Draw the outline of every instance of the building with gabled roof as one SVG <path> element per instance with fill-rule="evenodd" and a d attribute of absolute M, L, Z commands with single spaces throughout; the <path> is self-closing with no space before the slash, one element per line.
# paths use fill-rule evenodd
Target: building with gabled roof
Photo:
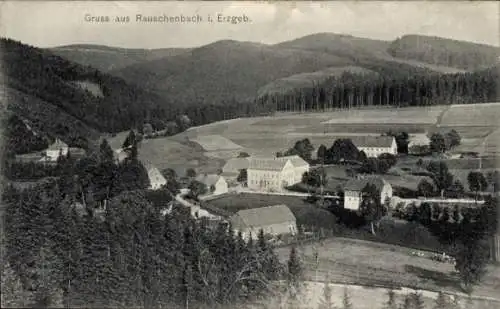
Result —
<path fill-rule="evenodd" d="M 249 166 L 247 170 L 247 182 L 250 189 L 261 191 L 281 191 L 287 187 L 301 182 L 303 174 L 309 171 L 310 166 L 307 162 L 298 156 L 293 156 L 266 158 L 251 157 L 249 162 Z"/>
<path fill-rule="evenodd" d="M 377 157 L 384 153 L 387 153 L 395 155 L 397 154 L 397 146 L 395 138 L 392 136 L 353 136 L 349 138 L 358 149 L 359 151 L 363 151 L 367 157 Z"/>
<path fill-rule="evenodd" d="M 228 184 L 224 177 L 220 175 L 214 174 L 206 174 L 202 175 L 197 175 L 196 180 L 206 185 L 207 191 L 211 193 L 212 195 L 216 195 L 223 194 L 228 192 Z"/>
<path fill-rule="evenodd" d="M 266 234 L 274 236 L 286 234 L 296 235 L 297 231 L 296 219 L 294 215 L 287 206 L 283 204 L 251 209 L 241 210 L 228 219 L 236 233 L 241 232 L 244 239 L 249 239 L 250 235 L 255 239 L 261 230 Z"/>
<path fill-rule="evenodd" d="M 363 189 L 368 185 L 374 185 L 376 189 L 380 194 L 380 202 L 383 206 L 387 199 L 392 197 L 393 192 L 392 187 L 386 180 L 381 177 L 377 176 L 368 176 L 356 179 L 352 179 L 345 183 L 344 188 L 344 208 L 352 210 L 358 210 L 361 204 L 363 197 Z"/>
<path fill-rule="evenodd" d="M 150 189 L 154 190 L 158 190 L 159 189 L 163 186 L 167 184 L 167 181 L 158 168 L 152 164 L 148 162 L 142 162 L 142 163 L 145 168 L 147 172 L 150 183 Z"/>
<path fill-rule="evenodd" d="M 59 157 L 60 156 L 66 156 L 68 152 L 69 148 L 68 145 L 58 138 L 56 138 L 55 142 L 48 147 L 45 152 L 46 154 L 47 159 L 51 161 L 56 161 Z"/>

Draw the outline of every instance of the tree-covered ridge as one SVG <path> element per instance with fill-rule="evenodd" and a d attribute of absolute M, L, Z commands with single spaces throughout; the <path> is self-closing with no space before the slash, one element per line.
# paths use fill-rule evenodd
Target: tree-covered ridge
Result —
<path fill-rule="evenodd" d="M 496 64 L 500 55 L 500 48 L 492 46 L 429 36 L 415 35 L 407 35 L 393 41 L 389 46 L 388 51 L 392 56 L 405 59 L 411 59 L 433 64 L 461 68 L 469 70 L 475 70 L 492 66 Z"/>
<path fill-rule="evenodd" d="M 335 108 L 352 108 L 366 106 L 394 106 L 398 107 L 413 106 L 424 106 L 446 104 L 469 104 L 485 102 L 494 102 L 499 100 L 498 84 L 499 72 L 497 66 L 487 69 L 470 73 L 440 74 L 425 72 L 415 69 L 414 74 L 409 74 L 403 70 L 398 70 L 397 65 L 391 68 L 375 65 L 369 68 L 379 73 L 379 75 L 361 75 L 344 72 L 341 77 L 332 77 L 323 82 L 282 94 L 276 93 L 263 96 L 257 100 L 264 105 L 271 105 L 275 109 L 281 111 L 297 111 L 320 110 Z"/>
<path fill-rule="evenodd" d="M 255 235 L 255 241 L 247 243 L 223 223 L 214 228 L 205 221 L 195 221 L 185 209 L 174 207 L 171 213 L 162 218 L 141 190 L 125 191 L 110 200 L 103 216 L 96 216 L 89 212 L 82 216 L 77 213 L 70 199 L 60 199 L 60 188 L 55 181 L 20 192 L 11 188 L 3 194 L 6 205 L 7 260 L 24 287 L 7 296 L 12 297 L 23 291 L 33 294 L 31 306 L 87 306 L 91 307 L 118 306 L 182 308 L 188 302 L 190 308 L 214 308 L 218 305 L 252 300 L 264 295 L 271 288 L 271 280 L 279 279 L 281 268 L 276 256 L 261 235 Z"/>
<path fill-rule="evenodd" d="M 38 98 L 81 120 L 90 126 L 100 131 L 117 132 L 141 125 L 148 118 L 153 119 L 158 118 L 166 120 L 176 115 L 176 109 L 163 98 L 159 96 L 128 84 L 121 79 L 101 72 L 95 69 L 74 63 L 54 55 L 49 51 L 37 48 L 9 39 L 1 38 L 0 45 L 2 52 L 1 59 L 4 65 L 6 76 L 6 82 L 8 86 L 27 94 Z M 93 83 L 101 89 L 103 96 L 97 96 L 72 82 L 78 81 Z"/>

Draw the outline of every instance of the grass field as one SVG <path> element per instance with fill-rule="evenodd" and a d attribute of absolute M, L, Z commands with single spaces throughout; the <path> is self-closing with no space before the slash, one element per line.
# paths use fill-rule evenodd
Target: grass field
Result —
<path fill-rule="evenodd" d="M 500 111 L 498 103 L 486 103 L 484 104 L 458 105 L 452 105 L 450 109 L 444 114 L 441 120 L 441 125 L 454 126 L 490 126 L 495 127 L 499 125 Z"/>
<path fill-rule="evenodd" d="M 230 140 L 220 135 L 202 135 L 195 138 L 190 139 L 190 140 L 199 144 L 207 151 L 232 150 L 237 149 L 241 149 L 242 147 L 236 144 Z"/>
<path fill-rule="evenodd" d="M 309 138 L 316 148 L 323 144 L 330 148 L 337 136 L 373 134 L 377 135 L 389 131 L 405 130 L 410 133 L 428 133 L 436 130 L 445 131 L 456 129 L 463 137 L 462 151 L 472 151 L 479 148 L 493 155 L 498 154 L 497 149 L 500 144 L 500 131 L 496 131 L 500 112 L 500 104 L 485 104 L 400 108 L 396 110 L 387 108 L 367 108 L 351 110 L 340 110 L 321 112 L 295 113 L 278 113 L 274 116 L 232 119 L 192 128 L 175 136 L 159 138 L 147 141 L 151 144 L 144 147 L 140 154 L 155 164 L 163 166 L 175 166 L 184 165 L 204 170 L 215 170 L 237 150 L 229 149 L 237 145 L 243 147 L 238 151 L 245 151 L 252 155 L 273 155 L 279 151 L 287 151 L 298 139 Z M 119 147 L 128 133 L 124 132 L 113 139 L 113 143 Z M 185 142 L 195 140 L 198 146 Z M 221 136 L 216 139 L 206 137 L 215 136 Z M 483 121 L 476 117 L 485 117 Z M 323 122 L 330 121 L 326 126 Z M 485 147 L 481 144 L 486 140 Z"/>
<path fill-rule="evenodd" d="M 306 278 L 323 280 L 328 276 L 332 281 L 340 283 L 370 285 L 392 285 L 431 290 L 440 290 L 460 292 L 459 282 L 452 265 L 433 261 L 426 257 L 417 257 L 410 255 L 412 249 L 391 245 L 366 241 L 341 238 L 335 238 L 323 242 L 323 244 L 309 244 L 300 246 L 299 251 L 306 269 Z M 500 271 L 498 267 L 491 266 L 490 270 L 484 279 L 482 284 L 476 288 L 474 295 L 493 297 L 498 296 L 498 289 L 500 289 Z M 282 261 L 286 261 L 289 255 L 290 248 L 284 247 L 276 249 Z M 318 260 L 317 273 L 314 255 L 317 249 Z"/>

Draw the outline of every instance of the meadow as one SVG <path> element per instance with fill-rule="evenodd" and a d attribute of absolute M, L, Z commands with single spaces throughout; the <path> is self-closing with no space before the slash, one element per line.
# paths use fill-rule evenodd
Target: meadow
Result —
<path fill-rule="evenodd" d="M 149 140 L 141 146 L 140 156 L 161 167 L 180 166 L 184 165 L 206 171 L 215 171 L 228 159 L 241 150 L 252 155 L 271 156 L 291 148 L 298 139 L 308 138 L 316 148 L 323 144 L 329 148 L 336 138 L 352 135 L 377 135 L 390 131 L 404 130 L 410 133 L 430 134 L 435 131 L 446 132 L 455 128 L 463 138 L 463 144 L 458 150 L 463 151 L 483 151 L 491 155 L 496 155 L 500 139 L 500 132 L 497 128 L 500 114 L 500 104 L 492 103 L 484 104 L 419 107 L 391 109 L 385 107 L 301 113 L 277 113 L 273 116 L 269 116 L 233 119 L 191 128 L 184 132 L 170 137 L 165 137 Z M 126 134 L 122 134 L 119 144 L 123 142 Z"/>
<path fill-rule="evenodd" d="M 360 284 L 374 287 L 378 286 L 393 287 L 403 286 L 418 289 L 436 291 L 440 290 L 454 292 L 460 292 L 459 281 L 452 264 L 437 262 L 425 257 L 411 256 L 412 249 L 398 246 L 368 241 L 343 238 L 336 237 L 319 243 L 304 244 L 299 247 L 299 251 L 305 266 L 307 279 L 325 280 L 327 278 L 338 283 L 351 284 Z M 491 266 L 491 270 L 474 292 L 473 296 L 495 297 L 500 286 L 500 269 L 496 266 Z M 289 247 L 276 248 L 281 261 L 286 261 L 290 251 Z M 314 257 L 316 251 L 318 255 L 318 265 Z"/>

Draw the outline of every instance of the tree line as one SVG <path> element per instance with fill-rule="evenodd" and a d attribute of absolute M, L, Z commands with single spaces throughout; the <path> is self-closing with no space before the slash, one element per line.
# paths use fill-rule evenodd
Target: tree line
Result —
<path fill-rule="evenodd" d="M 486 273 L 486 267 L 490 259 L 490 240 L 497 231 L 498 221 L 497 207 L 498 199 L 491 197 L 487 197 L 483 206 L 477 208 L 471 207 L 461 207 L 457 205 L 449 207 L 436 204 L 423 203 L 419 206 L 409 205 L 407 212 L 399 213 L 394 213 L 398 216 L 411 222 L 418 222 L 428 229 L 431 233 L 437 237 L 442 244 L 450 248 L 450 254 L 455 258 L 456 263 L 455 267 L 459 274 L 464 288 L 467 292 L 471 291 L 474 285 L 478 283 Z"/>
<path fill-rule="evenodd" d="M 498 101 L 499 94 L 497 90 L 498 70 L 494 68 L 473 72 L 449 74 L 427 73 L 418 73 L 414 75 L 402 74 L 391 74 L 398 71 L 382 72 L 362 75 L 349 72 L 345 72 L 340 76 L 332 77 L 321 83 L 315 82 L 311 87 L 306 87 L 282 94 L 275 93 L 262 96 L 257 100 L 272 107 L 276 111 L 297 112 L 328 110 L 340 108 L 354 108 L 370 106 L 391 106 L 395 107 L 416 106 L 428 106 L 442 104 L 468 104 Z"/>
<path fill-rule="evenodd" d="M 215 224 L 206 220 L 194 220 L 187 208 L 174 206 L 164 217 L 160 213 L 168 200 L 172 200 L 172 187 L 168 186 L 157 192 L 147 191 L 149 183 L 144 169 L 137 160 L 137 139 L 132 131 L 122 145 L 129 150 L 128 157 L 122 163 L 116 163 L 111 149 L 105 139 L 101 144 L 99 150 L 76 162 L 63 157 L 59 162 L 60 176 L 44 179 L 31 188 L 20 190 L 8 185 L 2 196 L 5 207 L 5 253 L 2 274 L 6 276 L 7 294 L 2 293 L 2 303 L 6 300 L 16 306 L 56 307 L 61 306 L 130 306 L 146 308 L 216 308 L 224 305 L 247 302 L 266 296 L 272 289 L 274 281 L 287 277 L 287 269 L 279 261 L 263 232 L 247 240 L 225 223 Z"/>

